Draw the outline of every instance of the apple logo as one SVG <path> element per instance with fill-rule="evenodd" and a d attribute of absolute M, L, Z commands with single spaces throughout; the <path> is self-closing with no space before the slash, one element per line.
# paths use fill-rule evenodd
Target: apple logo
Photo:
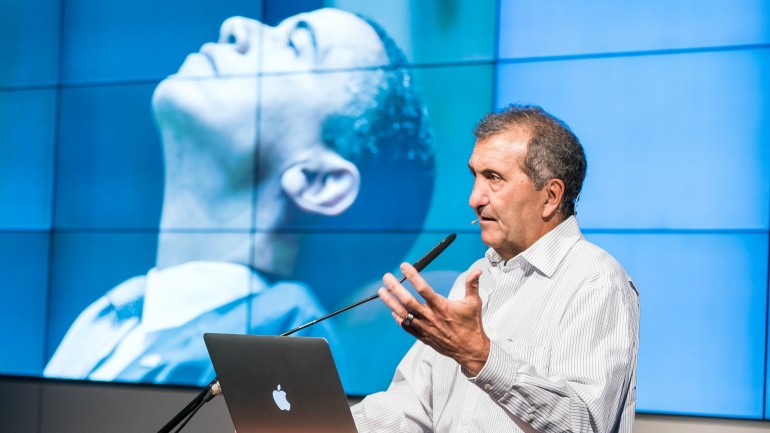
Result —
<path fill-rule="evenodd" d="M 278 384 L 277 389 L 273 391 L 273 398 L 277 406 L 282 410 L 289 411 L 291 406 L 290 402 L 288 402 L 286 396 L 286 392 L 281 390 L 281 386 L 282 385 Z"/>

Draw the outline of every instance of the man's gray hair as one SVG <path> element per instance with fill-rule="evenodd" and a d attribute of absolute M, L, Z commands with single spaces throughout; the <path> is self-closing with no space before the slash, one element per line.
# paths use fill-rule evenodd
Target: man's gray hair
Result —
<path fill-rule="evenodd" d="M 511 104 L 500 112 L 488 114 L 479 122 L 474 131 L 475 139 L 481 141 L 508 131 L 519 126 L 530 134 L 523 170 L 538 190 L 542 189 L 547 181 L 554 178 L 561 179 L 566 186 L 559 210 L 565 218 L 575 214 L 575 207 L 586 174 L 587 164 L 584 150 L 578 139 L 566 124 L 559 119 L 546 112 L 540 106 Z"/>

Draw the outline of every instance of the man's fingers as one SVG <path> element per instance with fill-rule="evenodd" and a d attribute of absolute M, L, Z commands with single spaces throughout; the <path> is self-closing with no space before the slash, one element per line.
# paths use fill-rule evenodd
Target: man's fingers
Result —
<path fill-rule="evenodd" d="M 391 310 L 393 312 L 394 318 L 401 318 L 397 319 L 398 323 L 405 318 L 408 313 L 406 309 L 392 294 L 387 288 L 383 287 L 378 290 L 378 295 L 380 298 Z"/>
<path fill-rule="evenodd" d="M 429 305 L 433 306 L 440 305 L 444 298 L 433 290 L 422 277 L 416 269 L 410 263 L 402 263 L 400 267 L 401 270 L 404 275 L 410 281 L 417 291 Z"/>
<path fill-rule="evenodd" d="M 423 313 L 424 306 L 417 300 L 412 295 L 396 278 L 393 274 L 387 273 L 383 278 L 383 282 L 392 295 L 396 297 L 401 304 L 408 310 L 414 312 Z"/>

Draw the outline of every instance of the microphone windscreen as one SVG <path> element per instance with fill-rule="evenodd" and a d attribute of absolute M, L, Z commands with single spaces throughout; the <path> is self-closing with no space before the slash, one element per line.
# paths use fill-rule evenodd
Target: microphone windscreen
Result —
<path fill-rule="evenodd" d="M 413 265 L 418 272 L 420 272 L 448 247 L 456 238 L 456 234 L 452 233 L 445 238 L 438 244 L 429 251 L 422 257 L 413 264 Z"/>

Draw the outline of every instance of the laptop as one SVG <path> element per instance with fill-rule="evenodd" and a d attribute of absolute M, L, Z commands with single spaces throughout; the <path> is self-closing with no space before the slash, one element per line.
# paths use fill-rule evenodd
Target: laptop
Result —
<path fill-rule="evenodd" d="M 234 425 L 238 433 L 257 433 L 261 432 L 280 433 L 312 432 L 327 433 L 357 433 L 356 427 L 334 363 L 328 343 L 323 338 L 285 337 L 206 333 L 204 339 Z"/>

